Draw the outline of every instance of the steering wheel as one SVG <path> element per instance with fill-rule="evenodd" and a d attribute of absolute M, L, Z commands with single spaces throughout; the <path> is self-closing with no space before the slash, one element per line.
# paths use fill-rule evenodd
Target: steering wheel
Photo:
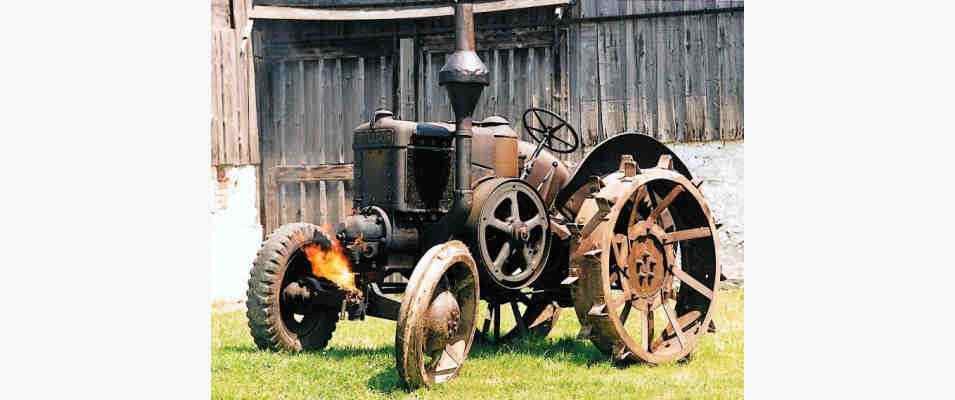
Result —
<path fill-rule="evenodd" d="M 539 143 L 543 143 L 544 147 L 554 152 L 564 154 L 573 152 L 578 149 L 580 141 L 579 136 L 573 127 L 565 120 L 556 114 L 545 109 L 537 108 L 529 108 L 524 113 L 522 119 L 523 127 L 533 139 Z M 564 138 L 556 134 L 565 128 L 569 131 L 570 135 Z M 532 113 L 541 127 L 532 126 L 532 122 L 529 118 Z M 545 120 L 550 121 L 550 124 L 544 122 Z"/>

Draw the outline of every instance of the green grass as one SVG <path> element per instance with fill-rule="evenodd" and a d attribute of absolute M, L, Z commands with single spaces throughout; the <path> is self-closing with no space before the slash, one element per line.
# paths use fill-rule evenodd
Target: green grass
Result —
<path fill-rule="evenodd" d="M 458 378 L 446 384 L 409 393 L 401 387 L 395 370 L 394 351 L 395 322 L 372 318 L 362 321 L 341 321 L 328 348 L 324 351 L 301 354 L 277 353 L 257 350 L 249 336 L 244 312 L 215 313 L 212 317 L 212 392 L 213 398 L 443 398 L 574 399 L 665 398 L 741 398 L 743 394 L 743 289 L 720 291 L 717 319 L 718 333 L 705 336 L 689 362 L 651 367 L 644 365 L 616 367 L 588 341 L 575 340 L 579 324 L 572 308 L 563 309 L 558 325 L 547 339 L 528 340 L 511 345 L 485 346 L 475 344 Z M 503 318 L 502 331 L 508 320 Z"/>

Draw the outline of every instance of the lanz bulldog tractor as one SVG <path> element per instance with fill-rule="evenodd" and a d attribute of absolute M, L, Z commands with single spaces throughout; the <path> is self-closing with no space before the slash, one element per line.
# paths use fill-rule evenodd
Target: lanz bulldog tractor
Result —
<path fill-rule="evenodd" d="M 446 88 L 455 117 L 454 124 L 401 121 L 383 109 L 354 131 L 354 213 L 338 226 L 322 228 L 308 223 L 285 224 L 269 235 L 252 266 L 246 311 L 252 336 L 258 348 L 291 351 L 324 349 L 340 318 L 359 319 L 370 316 L 397 321 L 395 348 L 398 375 L 410 389 L 445 382 L 458 375 L 476 336 L 494 342 L 530 335 L 547 335 L 557 320 L 561 307 L 573 307 L 582 327 L 578 337 L 589 339 L 615 362 L 665 363 L 687 358 L 710 327 L 720 273 L 716 228 L 705 200 L 684 164 L 665 146 L 645 134 L 623 133 L 601 142 L 579 162 L 573 172 L 553 154 L 574 152 L 582 142 L 574 128 L 557 114 L 534 107 L 523 113 L 522 126 L 535 142 L 521 141 L 505 119 L 496 116 L 473 122 L 472 113 L 488 80 L 488 70 L 475 52 L 473 5 L 464 0 L 454 3 L 456 46 L 439 75 L 439 83 Z M 500 332 L 501 306 L 509 305 L 516 322 L 510 332 Z M 479 301 L 487 302 L 489 315 L 478 332 Z M 385 278 L 398 273 L 408 280 L 398 284 Z M 400 302 L 389 295 L 402 294 Z"/>

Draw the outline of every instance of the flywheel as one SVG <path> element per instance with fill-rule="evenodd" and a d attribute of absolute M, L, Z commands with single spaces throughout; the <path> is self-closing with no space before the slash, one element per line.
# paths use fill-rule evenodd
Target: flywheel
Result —
<path fill-rule="evenodd" d="M 588 338 L 603 352 L 619 362 L 644 362 L 656 364 L 684 359 L 696 348 L 713 315 L 720 272 L 716 228 L 709 209 L 700 191 L 684 176 L 667 168 L 669 159 L 662 159 L 657 168 L 616 172 L 603 178 L 600 189 L 581 208 L 576 221 L 585 226 L 581 240 L 571 257 L 571 274 L 579 278 L 574 284 L 575 309 L 582 326 L 581 336 Z"/>
<path fill-rule="evenodd" d="M 474 205 L 467 221 L 467 230 L 471 233 L 470 246 L 484 278 L 490 290 L 485 294 L 490 295 L 498 289 L 510 290 L 523 288 L 533 283 L 540 275 L 546 265 L 552 240 L 549 228 L 549 217 L 542 199 L 536 191 L 524 181 L 511 178 L 496 178 L 481 182 L 474 191 Z"/>

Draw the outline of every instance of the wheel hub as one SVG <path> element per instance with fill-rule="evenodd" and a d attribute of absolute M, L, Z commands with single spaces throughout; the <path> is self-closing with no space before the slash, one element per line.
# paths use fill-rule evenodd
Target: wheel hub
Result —
<path fill-rule="evenodd" d="M 525 182 L 513 179 L 497 178 L 483 183 L 475 191 L 475 212 L 468 218 L 468 229 L 475 229 L 472 246 L 483 270 L 494 284 L 509 289 L 518 289 L 528 286 L 536 280 L 546 264 L 551 242 L 548 229 L 549 219 L 546 207 L 535 190 Z"/>
<path fill-rule="evenodd" d="M 427 312 L 424 323 L 427 338 L 426 343 L 426 347 L 428 351 L 433 351 L 443 349 L 457 333 L 460 323 L 461 310 L 459 305 L 453 294 L 449 291 L 443 291 L 433 300 Z"/>
<path fill-rule="evenodd" d="M 513 235 L 519 242 L 525 243 L 529 241 L 530 237 L 530 231 L 527 226 L 522 222 L 518 221 L 512 223 L 512 227 Z"/>
<path fill-rule="evenodd" d="M 629 282 L 632 293 L 638 298 L 648 298 L 657 295 L 669 278 L 669 264 L 672 259 L 663 245 L 665 237 L 665 233 L 662 228 L 657 225 L 648 226 L 643 222 L 636 225 L 631 231 L 631 243 L 627 263 Z"/>

